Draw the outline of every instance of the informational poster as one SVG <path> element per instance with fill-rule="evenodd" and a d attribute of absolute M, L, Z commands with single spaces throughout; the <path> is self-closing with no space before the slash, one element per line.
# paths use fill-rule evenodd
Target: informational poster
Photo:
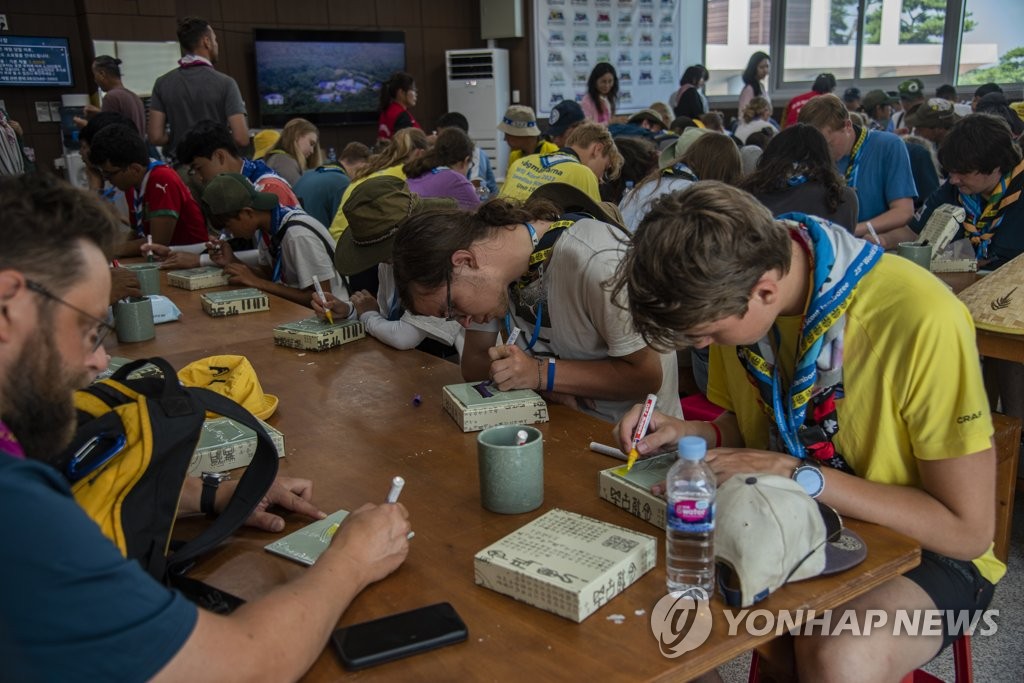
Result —
<path fill-rule="evenodd" d="M 64 38 L 5 36 L 0 36 L 0 85 L 49 86 L 69 86 L 73 84 L 70 62 L 68 39 Z M 51 120 L 49 116 L 42 120 Z"/>
<path fill-rule="evenodd" d="M 581 100 L 586 93 L 588 76 L 597 63 L 606 62 L 614 66 L 619 78 L 617 114 L 639 111 L 658 101 L 667 102 L 670 95 L 677 89 L 681 72 L 680 20 L 682 0 L 534 0 L 534 47 L 537 90 L 537 101 L 532 104 L 540 117 L 546 117 L 557 103 L 565 99 Z"/>

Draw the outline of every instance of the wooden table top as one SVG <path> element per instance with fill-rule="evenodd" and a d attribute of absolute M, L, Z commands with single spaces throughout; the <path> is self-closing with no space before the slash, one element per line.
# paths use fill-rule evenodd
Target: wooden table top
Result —
<path fill-rule="evenodd" d="M 704 645 L 678 659 L 663 658 L 649 627 L 650 612 L 665 592 L 663 532 L 598 498 L 598 472 L 618 462 L 589 451 L 589 441 L 611 442 L 611 425 L 561 406 L 551 406 L 551 422 L 540 426 L 545 444 L 545 501 L 538 511 L 509 517 L 485 511 L 480 505 L 475 434 L 463 434 L 441 408 L 441 387 L 461 381 L 458 366 L 415 351 L 395 351 L 369 337 L 320 354 L 273 346 L 268 330 L 265 338 L 234 342 L 222 337 L 219 352 L 244 354 L 253 362 L 265 391 L 280 396 L 280 406 L 269 422 L 284 433 L 287 456 L 281 462 L 281 473 L 315 479 L 314 500 L 324 510 L 353 509 L 367 501 L 382 502 L 394 474 L 407 479 L 401 501 L 408 507 L 415 535 L 408 559 L 396 573 L 359 594 L 341 620 L 343 626 L 442 601 L 451 602 L 469 627 L 468 642 L 359 672 L 360 680 L 515 680 L 526 676 L 539 680 L 684 680 L 721 664 L 774 636 L 729 635 L 720 600 L 712 601 L 715 618 L 711 637 Z M 564 508 L 658 537 L 658 566 L 579 625 L 474 584 L 473 554 L 554 507 Z M 918 564 L 920 550 L 915 542 L 885 528 L 854 521 L 849 524 L 869 545 L 868 559 L 859 567 L 837 575 L 788 585 L 756 607 L 770 610 L 834 608 Z M 280 536 L 244 529 L 229 543 L 202 560 L 194 575 L 246 599 L 255 599 L 306 569 L 262 549 Z M 338 659 L 328 645 L 304 680 L 333 681 L 344 675 Z M 165 355 L 176 368 L 194 358 L 194 351 L 166 349 Z M 286 534 L 310 522 L 291 514 Z M 192 518 L 179 526 L 186 534 L 204 522 Z M 607 618 L 615 613 L 626 617 L 621 625 Z M 423 397 L 419 408 L 411 403 L 414 393 Z M 255 315 L 237 316 L 238 326 Z"/>
<path fill-rule="evenodd" d="M 155 325 L 155 339 L 143 342 L 119 343 L 113 333 L 105 343 L 109 355 L 136 358 L 167 354 L 180 351 L 192 351 L 195 359 L 226 352 L 223 348 L 241 341 L 272 338 L 273 328 L 283 323 L 295 321 L 315 315 L 312 309 L 269 294 L 270 310 L 261 312 L 214 318 L 203 311 L 200 298 L 203 293 L 243 288 L 235 285 L 191 291 L 170 286 L 167 281 L 167 271 L 161 271 L 161 285 L 160 294 L 170 299 L 181 311 L 181 320 Z"/>

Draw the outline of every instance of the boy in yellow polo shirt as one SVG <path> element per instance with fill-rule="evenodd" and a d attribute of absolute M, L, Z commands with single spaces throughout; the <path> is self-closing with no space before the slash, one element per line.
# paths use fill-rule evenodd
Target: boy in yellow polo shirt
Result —
<path fill-rule="evenodd" d="M 656 414 L 649 434 L 639 445 L 640 454 L 654 453 L 690 434 L 704 437 L 714 448 L 707 457 L 720 483 L 740 472 L 762 472 L 794 477 L 812 495 L 847 516 L 885 525 L 918 541 L 923 548 L 921 565 L 848 603 L 863 625 L 868 610 L 884 610 L 893 625 L 896 610 L 984 610 L 1006 567 L 993 556 L 995 468 L 992 425 L 977 358 L 973 323 L 965 307 L 929 272 L 820 219 L 794 214 L 797 220 L 777 220 L 749 194 L 720 183 L 704 182 L 658 200 L 640 225 L 617 277 L 639 331 L 656 347 L 711 346 L 708 398 L 726 410 L 715 422 L 682 421 Z M 860 680 L 897 680 L 929 660 L 958 634 L 901 636 L 877 628 L 866 638 L 849 633 L 793 637 L 795 664 L 800 681 L 832 680 L 844 671 Z M 640 411 L 634 408 L 617 426 L 621 442 L 627 448 Z M 773 652 L 773 665 L 786 667 L 779 657 Z M 780 680 L 792 679 L 792 672 L 781 671 Z"/>

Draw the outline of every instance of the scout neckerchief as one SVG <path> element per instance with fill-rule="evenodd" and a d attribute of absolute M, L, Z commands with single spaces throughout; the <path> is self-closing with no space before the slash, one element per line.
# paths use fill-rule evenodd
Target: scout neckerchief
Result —
<path fill-rule="evenodd" d="M 837 454 L 831 442 L 839 427 L 835 412 L 835 399 L 841 397 L 845 312 L 851 301 L 858 283 L 880 260 L 883 250 L 878 246 L 854 237 L 845 230 L 799 213 L 789 213 L 778 218 L 790 220 L 790 235 L 808 255 L 812 272 L 812 292 L 797 341 L 797 357 L 790 386 L 784 388 L 776 357 L 776 348 L 780 340 L 776 326 L 755 345 L 737 348 L 737 354 L 758 394 L 758 403 L 771 422 L 769 448 L 803 459 L 810 454 L 824 464 L 847 471 L 852 471 L 841 455 Z"/>
<path fill-rule="evenodd" d="M 697 182 L 699 178 L 688 165 L 682 162 L 678 162 L 666 168 L 661 171 L 661 176 L 666 177 L 684 179 L 693 182 Z"/>
<path fill-rule="evenodd" d="M 0 452 L 4 453 L 17 459 L 25 459 L 25 455 L 24 451 L 14 435 L 6 425 L 0 420 Z"/>
<path fill-rule="evenodd" d="M 869 131 L 866 127 L 852 126 L 857 139 L 849 154 L 849 159 L 844 176 L 848 186 L 852 188 L 856 188 L 858 176 L 859 155 L 867 139 Z"/>
<path fill-rule="evenodd" d="M 997 186 L 983 205 L 981 194 L 968 194 L 958 190 L 958 198 L 967 215 L 963 225 L 965 235 L 975 247 L 977 258 L 984 259 L 988 257 L 988 247 L 1002 221 L 1006 209 L 1018 200 L 1024 187 L 1024 160 L 1010 172 L 1001 177 Z"/>
<path fill-rule="evenodd" d="M 271 216 L 270 227 L 264 238 L 269 250 L 272 260 L 273 267 L 272 274 L 272 281 L 276 283 L 281 281 L 283 264 L 282 253 L 279 242 L 273 239 L 283 223 L 287 215 L 295 211 L 294 207 L 283 207 L 279 205 L 270 212 Z"/>
<path fill-rule="evenodd" d="M 255 185 L 266 176 L 281 177 L 262 160 L 255 160 L 242 158 L 242 168 L 240 173 Z"/>
<path fill-rule="evenodd" d="M 541 328 L 551 326 L 549 312 L 546 308 L 546 289 L 543 276 L 555 244 L 565 233 L 566 228 L 574 224 L 576 220 L 560 220 L 552 223 L 542 237 L 538 239 L 535 229 L 530 223 L 526 223 L 534 248 L 530 257 L 527 271 L 515 282 L 509 286 L 509 298 L 515 306 L 516 314 L 534 325 L 530 338 L 526 345 L 526 350 L 531 350 L 538 340 Z M 506 331 L 510 331 L 513 325 L 511 315 L 507 313 L 505 317 Z"/>
<path fill-rule="evenodd" d="M 205 58 L 194 54 L 187 54 L 178 60 L 179 67 L 183 69 L 197 67 L 213 67 L 212 62 Z"/>
<path fill-rule="evenodd" d="M 133 200 L 134 218 L 137 237 L 145 237 L 146 234 L 144 230 L 143 223 L 144 196 L 146 191 L 149 178 L 152 171 L 156 167 L 165 165 L 164 162 L 150 159 L 146 172 L 139 187 L 134 194 Z"/>

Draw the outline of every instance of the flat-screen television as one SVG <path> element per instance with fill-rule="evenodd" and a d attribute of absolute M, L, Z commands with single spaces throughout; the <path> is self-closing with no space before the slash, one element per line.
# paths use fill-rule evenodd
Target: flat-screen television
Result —
<path fill-rule="evenodd" d="M 31 37 L 0 34 L 0 86 L 43 86 L 68 87 L 73 85 L 68 38 L 58 37 Z"/>
<path fill-rule="evenodd" d="M 266 126 L 281 126 L 291 118 L 302 117 L 318 125 L 338 125 L 376 123 L 378 119 L 379 94 L 382 85 L 394 71 L 405 70 L 405 36 L 401 31 L 330 31 L 254 29 L 254 47 L 260 124 Z"/>

